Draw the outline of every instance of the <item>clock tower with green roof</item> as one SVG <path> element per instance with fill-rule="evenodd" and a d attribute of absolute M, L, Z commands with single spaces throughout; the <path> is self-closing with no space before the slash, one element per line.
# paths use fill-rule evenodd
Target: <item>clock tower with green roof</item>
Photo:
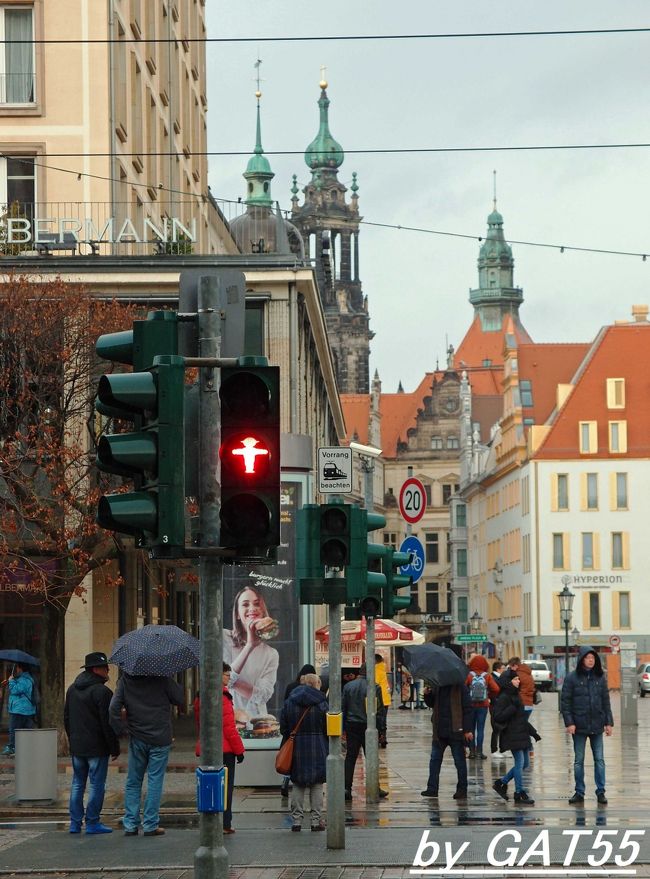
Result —
<path fill-rule="evenodd" d="M 323 79 L 320 84 L 321 92 L 319 100 L 320 123 L 318 133 L 305 152 L 305 161 L 311 172 L 311 179 L 303 189 L 304 201 L 300 206 L 297 178 L 294 174 L 292 190 L 292 221 L 302 234 L 308 254 L 314 265 L 323 304 L 328 335 L 334 358 L 339 390 L 343 394 L 369 394 L 369 364 L 370 342 L 374 335 L 370 330 L 367 300 L 362 291 L 359 261 L 359 233 L 358 186 L 356 172 L 352 173 L 350 201 L 346 201 L 347 188 L 338 178 L 338 171 L 344 160 L 344 151 L 332 135 L 329 126 L 329 99 L 327 95 L 327 82 Z"/>

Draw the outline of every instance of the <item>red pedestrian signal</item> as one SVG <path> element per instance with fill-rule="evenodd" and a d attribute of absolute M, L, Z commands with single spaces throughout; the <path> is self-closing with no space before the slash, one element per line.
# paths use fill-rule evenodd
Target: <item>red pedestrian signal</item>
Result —
<path fill-rule="evenodd" d="M 222 368 L 220 389 L 221 409 L 221 477 L 220 546 L 238 550 L 234 561 L 269 561 L 280 542 L 280 435 L 279 368 L 267 366 L 265 358 L 241 357 L 237 366 Z"/>
<path fill-rule="evenodd" d="M 269 456 L 269 450 L 260 446 L 259 440 L 249 436 L 241 440 L 242 448 L 237 448 L 231 449 L 231 454 L 238 456 L 243 460 L 246 474 L 258 474 L 262 468 L 262 461 L 257 467 L 257 460 L 258 456 Z"/>

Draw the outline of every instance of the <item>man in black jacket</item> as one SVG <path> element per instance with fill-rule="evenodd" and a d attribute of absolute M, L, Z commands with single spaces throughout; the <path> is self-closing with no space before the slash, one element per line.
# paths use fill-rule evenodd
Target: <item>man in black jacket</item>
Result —
<path fill-rule="evenodd" d="M 73 777 L 69 802 L 70 822 L 69 833 L 80 833 L 85 814 L 87 835 L 109 833 L 113 830 L 99 820 L 104 798 L 109 756 L 115 761 L 120 752 L 119 742 L 109 723 L 109 706 L 113 692 L 105 685 L 109 675 L 108 661 L 105 653 L 96 652 L 86 655 L 84 669 L 67 691 L 64 710 L 64 724 L 69 741 L 73 767 Z M 83 801 L 87 781 L 89 781 L 89 794 L 85 810 Z"/>
<path fill-rule="evenodd" d="M 345 779 L 345 801 L 352 801 L 352 788 L 355 766 L 360 750 L 365 750 L 365 735 L 367 727 L 367 691 L 366 668 L 365 663 L 359 669 L 354 678 L 343 686 L 342 697 L 343 729 L 346 739 L 346 751 L 344 771 Z M 376 684 L 376 693 L 377 705 L 381 704 L 381 688 Z M 379 787 L 378 794 L 380 799 L 387 797 L 389 793 Z"/>
<path fill-rule="evenodd" d="M 459 800 L 467 799 L 467 767 L 465 755 L 465 744 L 473 740 L 473 708 L 467 687 L 463 685 L 457 685 L 434 688 L 426 687 L 424 693 L 424 703 L 432 709 L 432 745 L 427 786 L 420 794 L 424 797 L 437 798 L 440 772 L 445 750 L 449 747 L 453 757 L 457 772 L 457 788 L 452 798 Z"/>
<path fill-rule="evenodd" d="M 576 670 L 565 678 L 561 695 L 561 710 L 567 732 L 573 736 L 575 792 L 568 802 L 572 804 L 583 804 L 585 794 L 584 761 L 587 738 L 589 740 L 594 760 L 594 768 L 597 800 L 600 805 L 607 805 L 605 790 L 605 769 L 603 735 L 612 736 L 613 720 L 607 683 L 599 656 L 592 647 L 582 647 L 579 653 Z"/>

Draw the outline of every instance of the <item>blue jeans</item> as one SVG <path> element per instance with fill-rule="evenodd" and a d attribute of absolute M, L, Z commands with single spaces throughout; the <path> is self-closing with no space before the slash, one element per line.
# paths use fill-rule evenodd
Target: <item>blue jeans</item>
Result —
<path fill-rule="evenodd" d="M 457 772 L 457 788 L 467 790 L 467 765 L 465 755 L 465 746 L 464 741 L 445 739 L 440 739 L 437 741 L 433 741 L 430 760 L 429 772 L 429 776 L 427 784 L 427 790 L 438 792 L 439 786 L 439 776 L 445 750 L 449 747 L 453 757 Z"/>
<path fill-rule="evenodd" d="M 477 752 L 482 752 L 483 748 L 485 724 L 488 712 L 488 706 L 484 707 L 475 707 L 473 710 L 473 722 L 474 740 L 472 744 L 475 746 Z"/>
<path fill-rule="evenodd" d="M 574 766 L 575 792 L 584 796 L 585 792 L 584 763 L 587 738 L 589 738 L 594 761 L 594 770 L 596 789 L 596 793 L 605 792 L 605 768 L 603 738 L 603 734 L 589 735 L 575 733 L 573 737 L 574 751 Z"/>
<path fill-rule="evenodd" d="M 15 750 L 15 731 L 18 729 L 34 729 L 34 715 L 26 715 L 13 713 L 9 713 L 9 740 L 8 745 L 11 750 Z"/>
<path fill-rule="evenodd" d="M 159 824 L 159 810 L 165 774 L 171 746 L 154 746 L 132 737 L 129 744 L 128 772 L 125 788 L 125 812 L 123 824 L 125 830 L 134 830 L 140 826 L 141 791 L 145 773 L 147 773 L 147 791 L 144 805 L 142 822 L 143 832 L 155 831 Z"/>
<path fill-rule="evenodd" d="M 99 823 L 101 810 L 103 805 L 109 758 L 108 756 L 96 757 L 79 757 L 72 755 L 73 776 L 70 794 L 69 808 L 71 823 L 80 826 L 84 818 L 84 796 L 87 780 L 89 780 L 89 793 L 85 813 L 86 822 L 87 826 Z"/>
<path fill-rule="evenodd" d="M 506 785 L 513 777 L 515 781 L 515 792 L 521 792 L 524 790 L 523 783 L 523 773 L 525 758 L 527 751 L 523 749 L 520 750 L 513 750 L 514 765 L 501 780 Z"/>

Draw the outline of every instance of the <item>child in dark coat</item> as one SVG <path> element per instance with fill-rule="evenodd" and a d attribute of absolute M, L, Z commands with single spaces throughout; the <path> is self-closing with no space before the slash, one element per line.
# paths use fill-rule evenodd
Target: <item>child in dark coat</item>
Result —
<path fill-rule="evenodd" d="M 320 690 L 322 680 L 315 674 L 307 674 L 300 685 L 291 692 L 282 709 L 280 720 L 280 729 L 284 738 L 288 737 L 296 726 L 302 715 L 306 712 L 295 738 L 291 771 L 292 793 L 291 799 L 292 831 L 297 832 L 301 831 L 304 814 L 304 801 L 306 789 L 310 791 L 311 831 L 321 831 L 326 828 L 322 820 L 323 800 L 323 785 L 326 779 L 326 762 L 328 751 L 328 741 L 326 733 L 326 717 L 328 705 L 325 695 Z"/>
<path fill-rule="evenodd" d="M 503 799 L 508 800 L 507 788 L 508 782 L 514 778 L 515 782 L 515 790 L 514 799 L 517 804 L 534 805 L 534 801 L 523 788 L 523 770 L 526 752 L 529 747 L 531 735 L 537 740 L 541 738 L 530 723 L 519 693 L 520 678 L 516 674 L 509 679 L 501 678 L 501 690 L 494 706 L 493 719 L 496 724 L 501 727 L 500 746 L 501 751 L 511 750 L 513 754 L 514 764 L 506 775 L 494 782 L 493 788 Z"/>

